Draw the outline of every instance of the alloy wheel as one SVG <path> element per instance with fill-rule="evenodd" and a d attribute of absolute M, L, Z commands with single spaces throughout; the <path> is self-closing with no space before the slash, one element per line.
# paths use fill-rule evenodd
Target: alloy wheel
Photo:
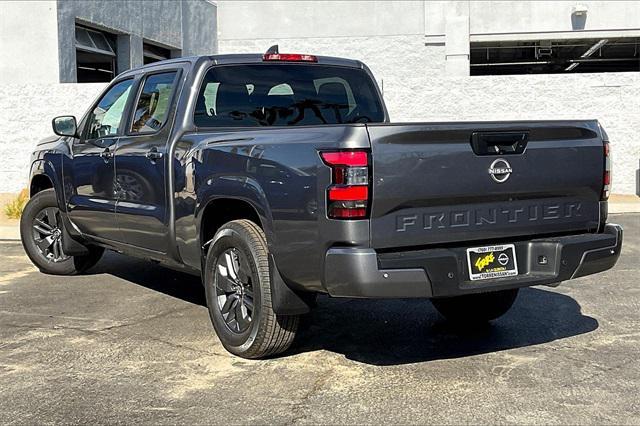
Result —
<path fill-rule="evenodd" d="M 215 268 L 215 291 L 218 307 L 227 327 L 234 333 L 243 333 L 250 327 L 254 314 L 254 288 L 250 265 L 245 255 L 236 248 L 229 248 L 218 256 Z"/>
<path fill-rule="evenodd" d="M 70 258 L 63 252 L 62 243 L 62 233 L 59 222 L 58 209 L 54 207 L 47 207 L 39 212 L 36 216 L 32 225 L 34 241 L 39 251 L 48 261 L 58 263 Z"/>

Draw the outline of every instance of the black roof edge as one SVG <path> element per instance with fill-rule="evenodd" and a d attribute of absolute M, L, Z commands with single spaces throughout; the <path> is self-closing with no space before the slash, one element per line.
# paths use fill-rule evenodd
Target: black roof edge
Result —
<path fill-rule="evenodd" d="M 263 63 L 263 54 L 253 54 L 231 54 L 205 55 L 174 58 L 160 61 L 130 69 L 119 74 L 118 77 L 130 74 L 134 74 L 155 67 L 175 63 L 187 63 L 194 64 L 203 58 L 207 58 L 215 63 L 219 65 L 226 64 L 240 64 Z M 324 65 L 331 65 L 360 68 L 363 69 L 365 68 L 364 64 L 358 60 L 337 57 L 325 56 L 319 56 L 315 55 L 318 59 L 317 64 Z"/>

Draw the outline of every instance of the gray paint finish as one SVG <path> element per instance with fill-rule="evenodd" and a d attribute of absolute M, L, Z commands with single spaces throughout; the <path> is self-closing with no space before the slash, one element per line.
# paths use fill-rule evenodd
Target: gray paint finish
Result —
<path fill-rule="evenodd" d="M 107 2 L 58 0 L 58 26 L 60 82 L 76 82 L 75 22 L 118 34 L 118 73 L 143 64 L 143 42 L 149 42 L 170 49 L 173 57 L 180 56 L 180 52 L 185 55 L 213 54 L 217 52 L 217 21 L 216 5 L 207 1 L 201 0 L 178 1 L 166 0 L 147 2 L 135 0 L 122 0 Z"/>
<path fill-rule="evenodd" d="M 606 202 L 599 203 L 603 172 L 603 135 L 596 120 L 559 121 L 430 123 L 397 123 L 377 122 L 330 125 L 243 127 L 196 127 L 193 118 L 198 105 L 196 88 L 210 66 L 263 62 L 261 54 L 182 58 L 154 64 L 123 73 L 114 83 L 132 77 L 136 79 L 135 93 L 143 74 L 175 69 L 183 71 L 165 130 L 149 139 L 137 139 L 136 160 L 126 146 L 132 135 L 121 134 L 115 151 L 114 174 L 134 172 L 147 194 L 144 204 L 119 197 L 114 204 L 95 203 L 93 193 L 81 193 L 90 181 L 73 180 L 74 191 L 59 190 L 70 170 L 82 177 L 97 173 L 89 160 L 86 167 L 66 140 L 46 142 L 32 155 L 33 164 L 52 164 L 49 170 L 32 167 L 32 176 L 44 173 L 65 197 L 59 205 L 66 216 L 77 225 L 82 234 L 69 230 L 71 236 L 198 274 L 202 268 L 203 246 L 210 235 L 211 213 L 231 203 L 244 202 L 261 224 L 281 281 L 283 289 L 329 293 L 334 296 L 363 297 L 428 297 L 428 281 L 420 285 L 415 269 L 425 269 L 435 297 L 561 282 L 572 277 L 580 264 L 585 275 L 610 269 L 619 257 L 621 234 L 602 247 Z M 327 188 L 333 185 L 331 169 L 322 162 L 319 151 L 370 149 L 370 219 L 337 220 L 327 217 Z M 465 261 L 465 247 L 497 244 L 506 239 L 516 247 L 520 275 L 469 286 Z M 494 183 L 488 171 L 497 156 L 506 157 L 513 168 L 507 181 Z M 360 62 L 320 56 L 316 64 L 307 66 L 340 65 L 366 69 Z M 166 168 L 143 157 L 154 148 L 172 162 Z M 134 233 L 120 239 L 109 237 L 109 232 L 134 228 L 131 219 L 145 235 Z M 371 271 L 373 252 L 390 264 Z M 542 255 L 549 259 L 543 271 L 531 265 Z M 528 135 L 524 152 L 513 148 L 514 140 L 521 144 L 521 134 Z M 274 311 L 284 315 L 289 306 L 274 305 Z M 149 217 L 149 211 L 159 226 L 143 224 Z M 106 210 L 113 220 L 97 220 Z M 125 114 L 131 120 L 131 96 Z M 266 169 L 279 171 L 276 180 Z M 489 141 L 498 152 L 489 152 Z M 548 240 L 548 236 L 568 238 Z"/>

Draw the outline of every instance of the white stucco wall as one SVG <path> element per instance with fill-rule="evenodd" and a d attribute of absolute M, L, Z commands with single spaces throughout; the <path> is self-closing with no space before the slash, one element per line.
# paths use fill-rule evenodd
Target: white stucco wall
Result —
<path fill-rule="evenodd" d="M 372 36 L 422 34 L 428 36 L 444 35 L 448 16 L 469 16 L 469 31 L 471 35 L 522 34 L 535 33 L 537 38 L 547 38 L 543 33 L 581 31 L 640 30 L 640 1 L 580 1 L 570 0 L 522 1 L 463 1 L 459 0 L 439 1 L 342 1 L 320 2 L 298 1 L 252 1 L 218 0 L 218 9 L 220 37 L 228 40 L 272 38 L 286 38 L 346 36 Z M 587 10 L 585 19 L 572 20 L 573 9 L 579 5 Z"/>
<path fill-rule="evenodd" d="M 219 36 L 228 40 L 235 39 L 255 39 L 276 37 L 283 38 L 329 37 L 424 34 L 424 1 L 299 1 L 243 1 L 223 0 L 217 2 Z"/>
<path fill-rule="evenodd" d="M 26 187 L 29 169 L 29 159 L 37 141 L 53 134 L 51 127 L 52 118 L 59 115 L 76 115 L 79 119 L 105 86 L 105 84 L 55 84 L 0 84 L 0 193 L 7 192 L 17 192 L 22 188 Z"/>
<path fill-rule="evenodd" d="M 430 36 L 444 34 L 447 14 L 468 15 L 470 19 L 470 35 L 516 34 L 536 33 L 536 38 L 545 38 L 543 33 L 552 32 L 568 32 L 576 30 L 585 31 L 640 30 L 640 1 L 576 1 L 572 0 L 522 1 L 497 1 L 425 1 L 425 34 Z M 584 19 L 572 19 L 572 12 L 577 5 L 586 10 Z"/>
<path fill-rule="evenodd" d="M 25 81 L 29 82 L 54 83 L 59 81 L 58 52 L 57 3 L 53 1 L 1 1 L 0 6 L 0 59 L 0 75 L 2 80 L 0 84 L 7 84 Z"/>

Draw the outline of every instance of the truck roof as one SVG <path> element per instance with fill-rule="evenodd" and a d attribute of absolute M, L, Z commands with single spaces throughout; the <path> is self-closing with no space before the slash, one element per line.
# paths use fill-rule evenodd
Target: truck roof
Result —
<path fill-rule="evenodd" d="M 193 65 L 203 60 L 212 60 L 216 65 L 233 64 L 241 64 L 264 63 L 263 54 L 255 53 L 249 54 L 233 54 L 211 55 L 205 55 L 174 58 L 156 62 L 138 67 L 125 71 L 120 75 L 132 74 L 161 65 L 173 63 L 183 63 L 187 62 Z M 339 66 L 359 68 L 364 68 L 364 64 L 360 61 L 351 59 L 327 56 L 321 56 L 313 55 L 318 59 L 314 64 Z"/>

